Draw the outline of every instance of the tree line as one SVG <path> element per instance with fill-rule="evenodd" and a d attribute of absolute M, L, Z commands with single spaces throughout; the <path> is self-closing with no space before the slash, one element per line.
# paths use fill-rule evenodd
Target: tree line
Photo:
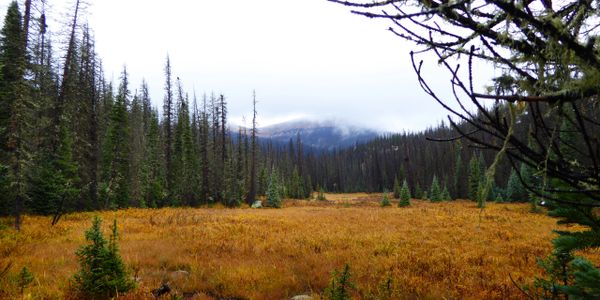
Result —
<path fill-rule="evenodd" d="M 129 80 L 129 74 L 125 66 L 117 83 L 109 82 L 104 76 L 100 57 L 95 51 L 92 31 L 87 24 L 82 24 L 82 4 L 76 0 L 71 16 L 65 51 L 57 51 L 54 42 L 56 38 L 48 28 L 43 1 L 34 9 L 35 3 L 25 1 L 24 13 L 14 0 L 8 8 L 0 36 L 0 211 L 3 215 L 14 214 L 16 228 L 20 229 L 22 212 L 51 215 L 55 224 L 65 212 L 134 207 L 193 206 L 221 203 L 232 208 L 244 202 L 250 204 L 265 194 L 276 163 L 289 172 L 278 173 L 282 196 L 305 198 L 312 192 L 311 182 L 303 165 L 303 147 L 299 138 L 292 150 L 257 140 L 256 93 L 252 98 L 253 116 L 251 128 L 242 127 L 232 130 L 228 121 L 227 99 L 225 95 L 205 94 L 200 97 L 186 93 L 182 79 L 173 75 L 169 56 L 165 63 L 164 97 L 162 111 L 152 105 L 148 85 L 144 80 L 137 89 Z"/>

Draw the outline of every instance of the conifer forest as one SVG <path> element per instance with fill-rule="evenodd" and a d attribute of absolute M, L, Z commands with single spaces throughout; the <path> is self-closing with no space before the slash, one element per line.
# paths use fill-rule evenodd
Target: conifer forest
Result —
<path fill-rule="evenodd" d="M 245 101 L 250 125 L 243 126 L 231 121 L 227 92 L 195 91 L 192 80 L 178 74 L 167 52 L 162 60 L 162 82 L 134 81 L 125 63 L 116 79 L 105 75 L 102 56 L 95 48 L 94 30 L 86 21 L 88 2 L 73 0 L 60 25 L 48 21 L 46 8 L 53 0 L 8 0 L 0 31 L 0 299 L 537 299 L 600 299 L 600 1 L 500 0 L 415 0 L 367 1 L 321 0 L 365 23 L 383 21 L 389 28 L 389 39 L 405 40 L 412 48 L 408 58 L 414 89 L 445 109 L 449 118 L 441 122 L 434 120 L 426 130 L 387 131 L 346 145 L 331 143 L 323 148 L 305 142 L 309 137 L 300 130 L 280 141 L 261 133 L 261 90 L 248 90 Z M 429 62 L 448 77 L 449 93 L 437 91 L 424 68 Z M 494 66 L 494 78 L 483 88 L 475 84 L 478 65 Z M 161 86 L 162 95 L 152 94 L 153 85 Z"/>

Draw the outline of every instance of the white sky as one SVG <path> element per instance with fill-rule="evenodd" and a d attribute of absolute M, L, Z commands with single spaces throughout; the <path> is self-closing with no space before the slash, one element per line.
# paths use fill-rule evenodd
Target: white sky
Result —
<path fill-rule="evenodd" d="M 409 53 L 415 46 L 402 40 L 385 30 L 390 26 L 389 22 L 372 20 L 351 14 L 348 8 L 322 0 L 241 0 L 195 1 L 175 0 L 165 1 L 143 0 L 89 0 L 86 17 L 95 33 L 97 52 L 102 59 L 107 79 L 117 80 L 125 63 L 130 75 L 131 89 L 135 91 L 144 77 L 149 84 L 153 103 L 162 108 L 164 77 L 163 72 L 166 54 L 170 54 L 174 78 L 181 77 L 185 90 L 191 93 L 195 90 L 199 97 L 204 93 L 223 93 L 228 98 L 231 121 L 239 123 L 243 115 L 251 117 L 252 90 L 257 90 L 259 125 L 266 125 L 294 118 L 335 119 L 340 121 L 387 131 L 419 130 L 438 123 L 448 114 L 418 87 L 416 77 L 411 67 Z M 432 58 L 428 62 L 428 77 L 443 95 L 450 96 L 448 78 Z M 47 0 L 50 17 L 65 24 L 65 12 L 72 6 L 73 0 Z M 10 0 L 0 0 L 0 10 L 3 19 Z M 49 28 L 53 32 L 58 32 L 61 28 Z"/>

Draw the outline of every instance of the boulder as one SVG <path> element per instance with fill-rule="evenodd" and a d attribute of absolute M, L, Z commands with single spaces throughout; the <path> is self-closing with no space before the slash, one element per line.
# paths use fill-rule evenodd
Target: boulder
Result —
<path fill-rule="evenodd" d="M 254 208 L 262 208 L 262 201 L 258 200 L 254 202 L 251 207 Z"/>
<path fill-rule="evenodd" d="M 313 297 L 306 295 L 297 295 L 293 297 L 292 296 L 291 300 L 312 300 L 313 298 Z"/>

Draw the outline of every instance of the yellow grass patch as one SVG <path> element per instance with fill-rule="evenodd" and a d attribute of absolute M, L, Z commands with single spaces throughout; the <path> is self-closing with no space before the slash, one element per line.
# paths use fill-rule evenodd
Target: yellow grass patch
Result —
<path fill-rule="evenodd" d="M 495 299 L 522 298 L 520 292 L 510 281 L 509 272 L 518 283 L 529 283 L 540 271 L 536 264 L 536 258 L 546 256 L 550 251 L 556 220 L 540 214 L 530 214 L 526 204 L 490 204 L 481 215 L 473 202 L 463 201 L 436 203 L 413 200 L 411 207 L 378 207 L 379 195 L 356 194 L 336 195 L 327 194 L 328 201 L 284 201 L 284 209 L 247 209 L 199 208 L 133 209 L 98 213 L 104 220 L 103 226 L 108 236 L 108 225 L 115 217 L 119 223 L 121 252 L 125 262 L 140 279 L 140 286 L 126 299 L 150 298 L 150 291 L 168 279 L 179 294 L 197 292 L 196 298 L 207 299 L 216 296 L 256 299 L 285 299 L 300 294 L 319 295 L 327 286 L 333 270 L 348 264 L 356 287 L 352 294 L 358 299 L 378 299 L 386 292 L 385 283 L 390 279 L 393 298 L 456 299 Z M 64 217 L 57 226 L 51 227 L 49 217 L 25 216 L 23 232 L 18 234 L 8 229 L 0 230 L 0 264 L 11 260 L 13 266 L 8 276 L 0 281 L 0 298 L 18 296 L 18 290 L 13 281 L 21 267 L 26 266 L 33 272 L 36 279 L 27 292 L 34 298 L 69 298 L 69 278 L 76 272 L 78 265 L 74 251 L 85 242 L 83 233 L 90 226 L 93 213 L 76 213 Z M 597 252 L 589 254 L 594 258 L 600 256 Z"/>

